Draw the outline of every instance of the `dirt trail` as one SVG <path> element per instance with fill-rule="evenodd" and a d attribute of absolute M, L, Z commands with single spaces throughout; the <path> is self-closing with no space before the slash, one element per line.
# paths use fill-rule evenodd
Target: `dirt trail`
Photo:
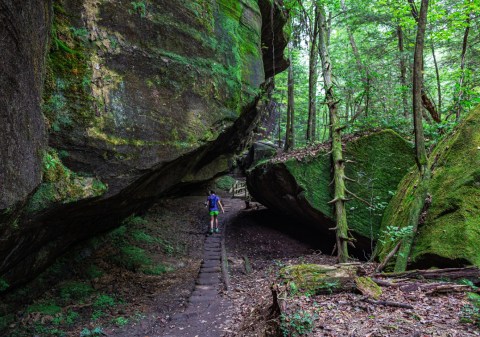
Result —
<path fill-rule="evenodd" d="M 223 335 L 225 326 L 228 321 L 227 313 L 231 305 L 230 301 L 220 294 L 225 290 L 225 285 L 222 270 L 222 252 L 225 248 L 222 238 L 225 232 L 226 226 L 231 218 L 235 216 L 239 209 L 238 201 L 232 199 L 224 202 L 226 214 L 220 222 L 220 233 L 206 236 L 203 248 L 203 257 L 201 267 L 195 283 L 195 287 L 188 300 L 188 304 L 185 310 L 174 315 L 160 336 L 167 337 L 219 337 Z"/>

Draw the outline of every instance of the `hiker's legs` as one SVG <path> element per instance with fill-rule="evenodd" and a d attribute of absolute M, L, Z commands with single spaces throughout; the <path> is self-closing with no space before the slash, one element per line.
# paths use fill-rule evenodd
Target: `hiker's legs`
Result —
<path fill-rule="evenodd" d="M 211 214 L 210 227 L 210 231 L 213 231 L 214 218 L 216 218 L 216 216 L 212 215 Z"/>
<path fill-rule="evenodd" d="M 218 217 L 216 214 L 214 217 L 215 224 L 215 228 L 218 228 Z"/>

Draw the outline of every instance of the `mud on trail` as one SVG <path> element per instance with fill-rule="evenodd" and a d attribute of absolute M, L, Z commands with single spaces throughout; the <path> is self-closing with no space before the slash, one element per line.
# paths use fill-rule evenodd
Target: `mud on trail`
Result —
<path fill-rule="evenodd" d="M 381 337 L 388 336 L 479 336 L 480 332 L 471 324 L 460 323 L 468 303 L 463 293 L 446 294 L 430 297 L 418 292 L 404 293 L 397 289 L 388 289 L 383 299 L 412 304 L 415 310 L 383 307 L 361 302 L 361 294 L 345 293 L 327 295 L 298 295 L 288 299 L 290 312 L 280 318 L 272 310 L 271 284 L 277 280 L 279 270 L 285 265 L 302 263 L 335 264 L 335 258 L 322 254 L 317 245 L 319 235 L 309 230 L 307 235 L 291 220 L 262 207 L 246 210 L 244 201 L 223 196 L 226 214 L 220 214 L 222 233 L 206 236 L 209 219 L 204 203 L 205 196 L 192 196 L 161 201 L 144 214 L 132 217 L 117 229 L 76 248 L 30 285 L 8 296 L 3 303 L 2 325 L 9 327 L 2 335 L 15 337 L 32 336 L 94 336 L 173 337 L 296 336 L 305 331 L 305 335 L 326 337 L 357 336 Z M 228 264 L 228 290 L 221 268 Z"/>

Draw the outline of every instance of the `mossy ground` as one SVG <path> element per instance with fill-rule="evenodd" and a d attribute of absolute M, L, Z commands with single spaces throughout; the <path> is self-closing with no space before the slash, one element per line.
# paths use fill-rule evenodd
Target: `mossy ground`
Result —
<path fill-rule="evenodd" d="M 471 112 L 452 134 L 448 136 L 438 145 L 430 156 L 429 163 L 433 170 L 429 188 L 432 200 L 424 223 L 419 226 L 410 258 L 413 263 L 423 261 L 423 264 L 434 264 L 438 258 L 427 261 L 435 255 L 449 265 L 448 261 L 463 261 L 480 266 L 480 255 L 477 250 L 480 244 L 480 135 L 478 131 L 480 127 L 480 107 Z M 415 188 L 418 183 L 418 174 L 415 168 L 399 184 L 399 190 L 387 208 L 382 224 L 383 231 L 389 225 L 401 228 L 408 226 L 407 220 L 414 198 Z M 387 235 L 383 240 L 391 243 L 379 247 L 380 260 L 391 250 L 393 243 L 389 240 Z"/>
<path fill-rule="evenodd" d="M 347 181 L 346 185 L 348 189 L 363 200 L 350 196 L 351 200 L 346 205 L 349 228 L 362 236 L 377 240 L 383 212 L 395 191 L 397 185 L 407 171 L 414 163 L 413 150 L 411 144 L 391 130 L 386 130 L 368 135 L 346 144 L 344 157 L 352 162 L 347 163 L 345 172 L 348 177 L 356 181 L 354 182 Z M 333 220 L 333 208 L 328 202 L 333 199 L 331 195 L 331 159 L 329 153 L 323 152 L 313 158 L 305 158 L 301 161 L 294 159 L 288 160 L 285 165 L 297 182 L 304 190 L 307 201 L 315 208 Z"/>

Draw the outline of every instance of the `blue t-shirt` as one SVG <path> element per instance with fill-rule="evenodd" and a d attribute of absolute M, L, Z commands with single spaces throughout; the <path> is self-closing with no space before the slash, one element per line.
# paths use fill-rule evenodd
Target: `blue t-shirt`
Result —
<path fill-rule="evenodd" d="M 208 199 L 208 203 L 209 211 L 218 211 L 218 202 L 220 199 L 217 195 L 213 194 L 209 196 L 208 195 L 207 201 Z"/>

